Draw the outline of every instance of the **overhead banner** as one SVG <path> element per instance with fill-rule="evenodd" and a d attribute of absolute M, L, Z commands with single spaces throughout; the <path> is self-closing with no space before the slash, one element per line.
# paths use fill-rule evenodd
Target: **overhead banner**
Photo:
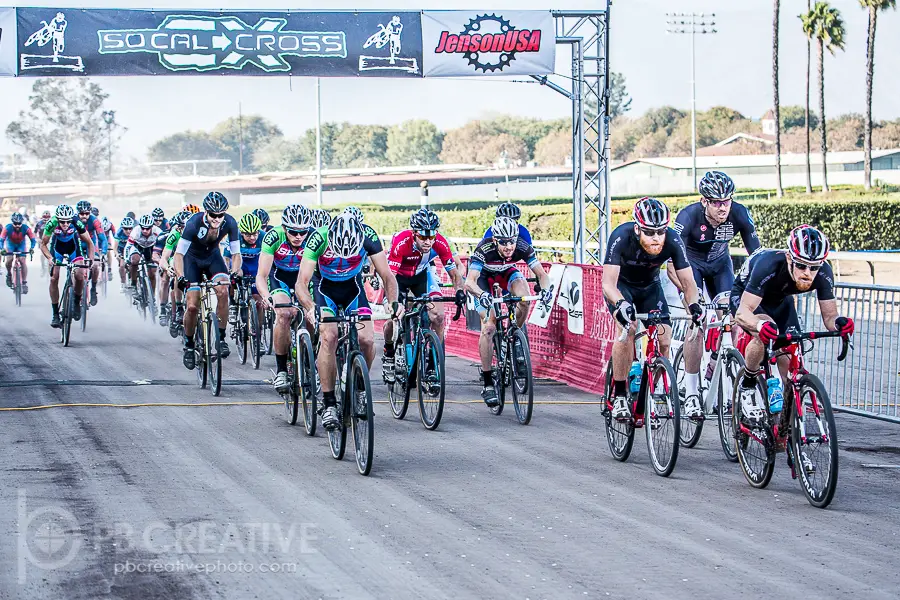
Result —
<path fill-rule="evenodd" d="M 424 11 L 422 15 L 422 32 L 425 56 L 424 61 L 425 76 L 539 75 L 552 73 L 555 65 L 555 36 L 554 19 L 550 11 L 512 11 L 489 12 L 471 11 Z"/>
<path fill-rule="evenodd" d="M 17 53 L 16 18 L 16 12 L 15 8 L 0 8 L 0 76 L 14 76 L 16 73 Z"/>
<path fill-rule="evenodd" d="M 18 8 L 17 12 L 18 30 L 18 75 L 23 76 L 93 75 L 152 75 L 209 74 L 257 75 L 418 77 L 422 77 L 421 15 L 417 12 L 229 12 L 27 8 Z"/>

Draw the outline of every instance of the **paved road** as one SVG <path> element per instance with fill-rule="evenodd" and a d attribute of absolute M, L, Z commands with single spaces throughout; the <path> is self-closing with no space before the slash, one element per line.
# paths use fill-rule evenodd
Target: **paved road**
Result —
<path fill-rule="evenodd" d="M 178 345 L 160 328 L 140 322 L 118 294 L 92 311 L 87 334 L 74 330 L 71 348 L 62 348 L 49 320 L 43 285 L 36 277 L 24 308 L 13 308 L 8 290 L 0 290 L 0 408 L 80 404 L 183 403 L 189 406 L 121 408 L 78 406 L 1 413 L 0 503 L 0 598 L 532 598 L 628 598 L 819 597 L 896 598 L 900 583 L 900 469 L 865 468 L 864 464 L 900 465 L 900 429 L 893 425 L 839 415 L 842 472 L 837 497 L 829 510 L 812 509 L 782 463 L 768 490 L 751 490 L 735 466 L 724 461 L 712 432 L 705 433 L 698 448 L 684 452 L 671 479 L 653 475 L 642 442 L 625 465 L 611 459 L 602 433 L 598 407 L 576 403 L 594 398 L 561 385 L 541 385 L 539 399 L 564 403 L 537 405 L 531 426 L 519 427 L 510 413 L 494 418 L 478 400 L 472 364 L 450 358 L 451 400 L 439 432 L 426 432 L 411 413 L 404 422 L 393 421 L 385 404 L 377 405 L 376 465 L 370 478 L 359 477 L 352 461 L 334 462 L 321 435 L 312 440 L 283 421 L 280 405 L 204 406 L 209 402 L 265 402 L 277 399 L 255 371 L 227 359 L 223 397 L 214 400 L 180 364 Z M 121 385 L 148 378 L 165 384 Z"/>

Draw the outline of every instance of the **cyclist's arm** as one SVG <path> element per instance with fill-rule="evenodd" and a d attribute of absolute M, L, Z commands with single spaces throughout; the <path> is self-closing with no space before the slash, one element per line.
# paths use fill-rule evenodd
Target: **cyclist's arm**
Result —
<path fill-rule="evenodd" d="M 837 307 L 836 300 L 832 299 L 828 300 L 821 300 L 820 298 L 819 303 L 822 319 L 825 326 L 828 331 L 836 331 L 837 329 L 835 322 L 836 318 L 839 316 Z"/>
<path fill-rule="evenodd" d="M 679 292 L 683 293 L 684 291 L 681 283 L 677 275 L 675 267 L 673 262 L 669 260 L 666 265 L 666 269 L 665 269 L 667 276 L 669 279 Z"/>
<path fill-rule="evenodd" d="M 41 240 L 40 250 L 47 260 L 52 263 L 54 259 L 49 249 L 49 245 L 51 238 L 51 236 L 47 234 L 44 234 Z"/>
<path fill-rule="evenodd" d="M 459 266 L 456 268 L 448 272 L 455 290 L 465 290 L 465 281 L 460 270 Z"/>
<path fill-rule="evenodd" d="M 85 259 L 87 262 L 91 262 L 93 259 L 95 248 L 92 239 L 87 231 L 84 231 L 79 234 L 80 239 L 87 245 L 88 250 Z"/>
<path fill-rule="evenodd" d="M 683 290 L 685 301 L 688 304 L 696 303 L 699 302 L 699 292 L 694 278 L 692 269 L 688 267 L 686 268 L 678 269 L 675 273 L 680 283 L 679 289 Z"/>
<path fill-rule="evenodd" d="M 749 256 L 754 252 L 761 247 L 761 244 L 753 221 L 747 208 L 743 206 L 744 217 L 740 232 L 744 245 Z"/>
<path fill-rule="evenodd" d="M 302 307 L 308 312 L 315 310 L 315 302 L 312 297 L 309 290 L 309 285 L 317 266 L 317 260 L 304 256 L 301 262 L 297 283 L 295 287 L 295 292 Z M 262 270 L 260 267 L 260 274 Z"/>
<path fill-rule="evenodd" d="M 256 276 L 255 280 L 258 292 L 264 303 L 268 303 L 270 295 L 268 288 L 268 279 L 274 260 L 274 255 L 263 251 L 260 254 Z"/>
<path fill-rule="evenodd" d="M 763 298 L 745 290 L 741 295 L 740 300 L 740 304 L 735 315 L 735 321 L 747 331 L 756 334 L 759 330 L 760 323 L 764 321 L 757 315 L 753 313 L 755 312 Z"/>
<path fill-rule="evenodd" d="M 234 218 L 228 215 L 227 219 L 228 227 L 228 246 L 232 255 L 230 271 L 233 275 L 242 269 L 242 256 L 240 246 L 240 234 L 238 229 L 237 222 Z"/>
<path fill-rule="evenodd" d="M 393 303 L 398 301 L 398 286 L 396 278 L 389 266 L 387 260 L 383 251 L 378 253 L 374 254 L 369 257 L 372 265 L 375 269 L 376 273 L 380 276 L 385 287 L 385 296 L 389 302 Z"/>
<path fill-rule="evenodd" d="M 30 238 L 30 251 L 33 251 L 36 245 L 37 240 L 35 234 L 29 227 L 26 231 L 27 236 Z"/>
<path fill-rule="evenodd" d="M 618 289 L 617 285 L 620 272 L 620 265 L 604 264 L 602 272 L 602 286 L 603 294 L 608 301 L 615 305 L 619 301 L 625 298 Z"/>
<path fill-rule="evenodd" d="M 541 289 L 545 290 L 549 290 L 550 288 L 549 278 L 543 267 L 543 265 L 539 262 L 535 262 L 530 265 L 530 269 L 537 279 Z"/>

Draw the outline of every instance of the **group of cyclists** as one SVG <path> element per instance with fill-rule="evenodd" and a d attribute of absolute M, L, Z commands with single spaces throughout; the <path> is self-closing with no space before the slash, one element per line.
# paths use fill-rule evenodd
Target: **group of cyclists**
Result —
<path fill-rule="evenodd" d="M 471 296 L 481 320 L 480 351 L 483 401 L 492 408 L 499 403 L 492 370 L 492 338 L 496 329 L 494 289 L 522 298 L 529 294 L 528 281 L 518 266 L 523 262 L 534 276 L 542 303 L 552 302 L 549 281 L 515 204 L 506 202 L 497 206 L 495 219 L 465 263 L 440 231 L 440 216 L 426 207 L 410 215 L 409 228 L 394 235 L 387 250 L 360 210 L 352 206 L 337 215 L 293 203 L 283 210 L 279 226 L 273 226 L 266 211 L 259 208 L 236 219 L 229 213 L 228 199 L 221 192 L 210 192 L 199 206 L 187 205 L 169 220 L 160 208 L 138 218 L 131 212 L 116 227 L 85 200 L 44 212 L 33 232 L 18 212 L 0 232 L 9 273 L 14 254 L 39 249 L 50 265 L 51 326 L 59 327 L 59 264 L 84 261 L 91 269 L 76 269 L 74 288 L 76 306 L 86 292 L 95 306 L 99 277 L 111 278 L 111 257 L 116 254 L 123 290 L 133 290 L 142 261 L 150 275 L 151 293 L 159 295 L 160 325 L 183 329 L 183 366 L 195 368 L 194 332 L 199 318 L 201 281 L 228 283 L 216 286 L 220 357 L 227 358 L 226 325 L 235 322 L 234 290 L 239 280 L 248 281 L 263 323 L 263 311 L 273 311 L 274 389 L 282 395 L 290 385 L 288 374 L 291 324 L 301 311 L 307 329 L 318 342 L 316 365 L 320 383 L 322 425 L 331 430 L 341 426 L 335 399 L 337 324 L 320 322 L 322 317 L 348 311 L 371 312 L 363 274 L 372 268 L 383 284 L 385 309 L 392 319 L 384 323 L 383 377 L 389 384 L 394 376 L 396 320 L 402 318 L 406 297 L 442 296 L 435 264 L 439 262 L 449 277 L 458 305 Z M 792 296 L 815 289 L 826 329 L 850 336 L 855 329 L 852 319 L 838 314 L 827 237 L 815 227 L 801 224 L 790 232 L 785 249 L 762 249 L 748 208 L 734 201 L 735 185 L 725 172 L 707 172 L 699 183 L 700 200 L 680 210 L 674 222 L 664 201 L 644 197 L 634 204 L 632 220 L 616 227 L 608 240 L 602 278 L 603 296 L 621 334 L 612 349 L 613 419 L 631 418 L 626 386 L 639 314 L 657 311 L 662 318 L 658 345 L 665 356 L 673 333 L 661 275 L 662 267 L 682 294 L 686 310 L 695 326 L 702 329 L 706 310 L 702 292 L 717 306 L 727 306 L 737 325 L 752 338 L 746 346 L 740 397 L 744 416 L 756 420 L 766 415 L 754 394 L 765 344 L 800 326 Z M 702 335 L 685 341 L 684 417 L 702 417 L 699 393 Z M 373 322 L 359 323 L 359 345 L 371 369 L 376 353 Z M 739 273 L 734 272 L 728 244 L 739 234 L 749 256 Z M 445 327 L 444 309 L 436 302 L 428 307 L 432 327 L 442 341 Z M 524 301 L 515 308 L 515 322 L 524 327 L 529 307 Z M 788 365 L 778 362 L 783 376 Z"/>

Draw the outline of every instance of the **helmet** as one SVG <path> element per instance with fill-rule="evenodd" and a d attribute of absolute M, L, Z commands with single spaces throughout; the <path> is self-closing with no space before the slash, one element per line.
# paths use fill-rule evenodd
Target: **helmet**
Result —
<path fill-rule="evenodd" d="M 515 220 L 509 217 L 497 217 L 491 226 L 491 231 L 492 235 L 496 240 L 497 238 L 506 239 L 517 238 L 519 233 L 518 225 Z"/>
<path fill-rule="evenodd" d="M 13 212 L 11 216 L 11 221 L 13 225 L 21 225 L 24 221 L 24 217 L 21 213 L 17 212 Z"/>
<path fill-rule="evenodd" d="M 259 233 L 262 226 L 260 219 L 256 215 L 251 212 L 244 215 L 240 220 L 238 224 L 239 231 L 243 234 L 251 235 Z"/>
<path fill-rule="evenodd" d="M 42 214 L 42 219 L 48 219 L 52 218 L 52 214 L 50 210 L 44 210 Z"/>
<path fill-rule="evenodd" d="M 91 203 L 86 200 L 82 200 L 77 202 L 76 207 L 77 212 L 81 213 L 82 212 L 87 212 L 91 211 Z"/>
<path fill-rule="evenodd" d="M 428 209 L 423 208 L 411 215 L 410 220 L 410 226 L 412 230 L 417 232 L 422 231 L 428 232 L 432 235 L 436 232 L 440 225 L 440 221 L 438 215 L 434 212 Z"/>
<path fill-rule="evenodd" d="M 792 230 L 789 234 L 787 242 L 788 250 L 792 258 L 801 262 L 808 263 L 822 263 L 827 257 L 829 250 L 829 243 L 825 235 L 817 229 L 809 225 L 800 225 Z"/>
<path fill-rule="evenodd" d="M 262 208 L 257 208 L 252 211 L 260 220 L 263 226 L 267 225 L 270 220 L 269 214 Z"/>
<path fill-rule="evenodd" d="M 111 224 L 107 218 L 108 217 L 103 217 L 101 221 L 101 224 L 104 232 L 108 232 L 111 228 Z"/>
<path fill-rule="evenodd" d="M 497 207 L 495 217 L 508 217 L 517 221 L 521 215 L 521 211 L 517 205 L 509 202 L 504 202 Z"/>
<path fill-rule="evenodd" d="M 165 214 L 162 208 L 158 207 L 153 209 L 151 214 L 154 219 L 163 219 L 165 218 Z"/>
<path fill-rule="evenodd" d="M 362 224 L 364 223 L 364 216 L 361 210 L 354 206 L 347 206 L 343 212 L 351 214 L 353 216 Z"/>
<path fill-rule="evenodd" d="M 75 211 L 70 205 L 62 204 L 57 206 L 55 211 L 55 215 L 58 220 L 72 220 L 75 215 Z"/>
<path fill-rule="evenodd" d="M 99 217 L 100 213 L 100 211 L 98 207 L 92 207 L 91 212 L 93 216 L 98 217 Z"/>
<path fill-rule="evenodd" d="M 131 229 L 135 227 L 135 222 L 133 218 L 125 216 L 120 224 L 120 229 Z"/>
<path fill-rule="evenodd" d="M 221 193 L 216 191 L 212 191 L 203 199 L 203 208 L 205 212 L 221 213 L 227 211 L 229 204 L 227 198 Z"/>
<path fill-rule="evenodd" d="M 323 209 L 313 209 L 310 219 L 310 224 L 315 228 L 327 227 L 330 226 L 332 219 L 330 213 Z"/>
<path fill-rule="evenodd" d="M 152 216 L 148 214 L 144 214 L 146 215 L 141 216 L 138 223 L 143 228 L 149 228 L 154 226 L 154 220 Z"/>
<path fill-rule="evenodd" d="M 698 184 L 698 191 L 705 199 L 731 199 L 735 190 L 735 186 L 731 178 L 723 172 L 719 171 L 710 171 L 705 174 Z"/>
<path fill-rule="evenodd" d="M 290 204 L 283 211 L 281 220 L 283 226 L 292 229 L 306 229 L 310 227 L 310 211 L 303 204 Z"/>
<path fill-rule="evenodd" d="M 126 217 L 128 217 L 132 219 L 136 219 L 136 216 L 134 212 L 132 211 L 128 211 L 130 212 L 126 213 Z"/>
<path fill-rule="evenodd" d="M 358 255 L 363 246 L 365 239 L 365 234 L 363 226 L 358 220 L 348 212 L 343 212 L 332 220 L 328 230 L 329 240 L 329 247 L 335 254 L 341 258 L 348 259 L 354 256 Z"/>
<path fill-rule="evenodd" d="M 649 197 L 644 197 L 637 201 L 634 206 L 633 213 L 633 219 L 640 227 L 655 228 L 659 228 L 668 227 L 670 220 L 670 212 L 667 206 L 662 202 L 657 199 Z"/>
<path fill-rule="evenodd" d="M 177 213 L 170 219 L 170 223 L 173 227 L 177 227 L 184 226 L 187 222 L 193 215 L 192 213 L 186 211 L 182 211 Z"/>
<path fill-rule="evenodd" d="M 195 214 L 200 212 L 200 208 L 197 206 L 193 204 L 187 204 L 183 206 L 183 211 L 188 212 L 192 214 Z"/>

